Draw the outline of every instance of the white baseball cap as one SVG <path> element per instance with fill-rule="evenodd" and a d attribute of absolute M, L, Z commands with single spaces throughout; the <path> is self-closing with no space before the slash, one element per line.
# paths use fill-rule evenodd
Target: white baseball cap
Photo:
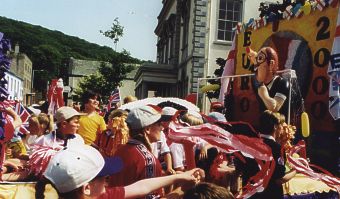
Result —
<path fill-rule="evenodd" d="M 129 124 L 130 128 L 135 130 L 136 129 L 141 129 L 157 122 L 161 119 L 161 109 L 158 107 L 150 105 L 145 105 L 131 110 L 128 115 L 126 121 L 127 124 Z"/>
<path fill-rule="evenodd" d="M 33 105 L 26 108 L 30 111 L 35 115 L 38 116 L 41 112 L 41 110 L 33 107 Z"/>
<path fill-rule="evenodd" d="M 222 113 L 216 112 L 210 112 L 208 115 L 209 117 L 215 120 L 222 122 L 227 122 L 226 118 L 225 117 Z"/>
<path fill-rule="evenodd" d="M 103 176 L 110 175 L 119 171 L 123 168 L 121 159 L 116 158 L 106 162 L 100 153 L 94 148 L 90 146 L 86 145 L 79 145 L 76 147 L 68 147 L 61 150 L 51 159 L 44 173 L 44 176 L 53 183 L 57 190 L 61 193 L 66 193 L 78 188 L 84 185 L 89 182 L 97 176 Z"/>
<path fill-rule="evenodd" d="M 81 113 L 80 113 L 71 107 L 64 106 L 60 108 L 59 108 L 56 113 L 55 115 L 56 121 L 56 123 L 59 123 L 63 121 L 71 118 L 75 116 L 80 116 L 85 114 Z"/>
<path fill-rule="evenodd" d="M 170 121 L 173 116 L 175 115 L 178 110 L 172 107 L 164 107 L 162 110 L 162 120 L 165 121 Z"/>

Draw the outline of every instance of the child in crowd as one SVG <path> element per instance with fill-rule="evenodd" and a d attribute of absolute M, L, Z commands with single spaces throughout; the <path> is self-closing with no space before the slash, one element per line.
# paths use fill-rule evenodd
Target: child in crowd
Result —
<path fill-rule="evenodd" d="M 192 188 L 188 190 L 184 193 L 183 199 L 234 199 L 234 198 L 233 194 L 224 187 L 219 186 L 212 183 L 199 183 Z"/>
<path fill-rule="evenodd" d="M 134 96 L 130 95 L 126 96 L 123 100 L 123 103 L 126 104 L 131 102 L 139 100 Z"/>
<path fill-rule="evenodd" d="M 46 135 L 42 136 L 37 139 L 34 147 L 34 151 L 30 157 L 29 164 L 31 173 L 36 176 L 40 177 L 42 173 L 45 169 L 47 165 L 49 160 L 56 152 L 65 147 L 76 147 L 79 145 L 83 145 L 84 141 L 80 135 L 76 134 L 78 130 L 79 126 L 79 118 L 82 114 L 78 112 L 73 108 L 64 106 L 58 109 L 55 115 L 56 121 L 57 129 Z"/>
<path fill-rule="evenodd" d="M 204 172 L 199 169 L 194 169 L 184 173 L 168 176 L 141 180 L 126 186 L 114 187 L 105 187 L 105 177 L 119 171 L 123 166 L 119 159 L 115 159 L 108 164 L 97 150 L 90 146 L 83 145 L 76 148 L 65 148 L 57 153 L 50 162 L 44 174 L 45 178 L 51 182 L 57 190 L 61 198 L 70 198 L 74 199 L 91 198 L 106 199 L 110 198 L 119 199 L 139 198 L 144 196 L 153 191 L 176 182 L 182 182 L 192 184 L 198 183 L 204 176 Z"/>
<path fill-rule="evenodd" d="M 81 135 L 85 142 L 85 144 L 96 146 L 95 145 L 94 143 L 97 137 L 97 134 L 101 134 L 105 129 L 106 131 L 106 125 L 103 117 L 101 116 L 97 113 L 97 109 L 99 109 L 99 95 L 91 91 L 87 91 L 81 96 L 82 104 L 81 109 L 86 114 L 80 117 L 79 123 L 80 125 L 78 133 Z"/>
<path fill-rule="evenodd" d="M 6 140 L 4 142 L 3 139 L 8 137 L 9 138 L 13 136 L 15 129 L 21 126 L 22 125 L 22 121 L 21 119 L 12 108 L 8 107 L 2 107 L 4 106 L 0 107 L 1 112 L 2 112 L 9 116 L 12 119 L 11 124 L 7 122 L 11 121 L 9 120 L 8 120 L 2 129 L 1 133 L 2 138 L 0 144 L 0 180 L 5 180 L 9 179 L 8 173 L 9 173 L 14 169 L 19 168 L 14 164 L 10 163 L 7 161 L 5 159 L 2 155 L 5 154 L 5 150 Z"/>
<path fill-rule="evenodd" d="M 24 142 L 27 152 L 28 156 L 32 154 L 34 145 L 36 144 L 36 142 L 40 136 L 46 135 L 53 131 L 54 129 L 54 122 L 53 117 L 52 115 L 48 115 L 44 113 L 40 113 L 40 114 L 31 116 L 28 122 L 29 124 L 28 129 L 30 133 L 29 134 L 25 136 Z"/>
<path fill-rule="evenodd" d="M 146 105 L 131 110 L 127 117 L 126 122 L 129 128 L 130 139 L 126 144 L 119 147 L 114 156 L 122 159 L 123 161 L 124 169 L 120 172 L 114 175 L 110 176 L 109 186 L 125 186 L 142 179 L 157 177 L 161 176 L 161 166 L 157 158 L 152 153 L 150 144 L 159 141 L 161 132 L 163 128 L 161 124 L 161 108 L 154 106 L 146 106 Z M 157 191 L 159 192 L 151 193 L 146 197 L 155 197 L 158 195 L 163 195 L 162 190 Z"/>
<path fill-rule="evenodd" d="M 128 143 L 127 142 L 129 137 L 129 130 L 127 125 L 125 121 L 127 117 L 128 113 L 127 111 L 116 109 L 111 112 L 109 116 L 108 121 L 107 130 L 105 131 L 101 134 L 97 136 L 97 139 L 95 143 L 98 147 L 99 151 L 101 152 L 104 157 L 109 157 L 113 156 L 117 149 L 119 145 Z"/>
<path fill-rule="evenodd" d="M 261 114 L 259 124 L 260 136 L 263 140 L 263 142 L 271 148 L 272 153 L 275 163 L 275 168 L 267 186 L 263 191 L 255 194 L 250 198 L 283 198 L 283 189 L 282 184 L 288 181 L 295 176 L 296 172 L 295 170 L 291 170 L 285 174 L 285 157 L 281 152 L 281 146 L 274 138 L 276 131 L 280 124 L 281 116 L 275 112 L 267 110 Z M 249 180 L 253 176 L 259 171 L 259 167 L 256 162 L 252 159 L 246 158 L 246 163 L 242 163 L 241 161 L 236 161 L 236 168 L 242 175 L 243 185 L 245 185 Z"/>
<path fill-rule="evenodd" d="M 195 152 L 198 151 L 198 160 L 203 160 L 207 158 L 207 151 L 213 146 L 208 143 L 202 139 L 198 137 L 191 137 L 184 140 L 179 143 L 171 143 L 170 148 L 172 154 L 173 160 L 173 166 L 176 171 L 184 171 L 188 168 L 190 169 L 196 167 Z M 194 126 L 203 124 L 203 119 L 200 113 L 193 111 L 187 111 L 180 119 L 181 122 L 188 126 Z"/>
<path fill-rule="evenodd" d="M 169 146 L 168 145 L 166 136 L 164 132 L 168 128 L 168 124 L 171 120 L 172 116 L 176 113 L 177 110 L 171 107 L 164 107 L 162 110 L 162 115 L 161 117 L 163 128 L 161 135 L 160 141 L 155 142 L 151 144 L 152 152 L 160 161 L 162 165 L 163 170 L 165 170 L 167 175 L 168 174 L 174 174 L 175 172 L 172 165 L 172 158 Z"/>

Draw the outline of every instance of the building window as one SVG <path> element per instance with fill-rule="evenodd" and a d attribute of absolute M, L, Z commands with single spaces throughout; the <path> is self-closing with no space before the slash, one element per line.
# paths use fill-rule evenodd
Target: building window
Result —
<path fill-rule="evenodd" d="M 182 19 L 181 17 L 182 29 L 182 49 L 181 47 L 182 55 L 182 61 L 184 61 L 187 59 L 188 55 L 188 50 L 189 34 L 188 36 L 189 30 L 190 12 L 190 5 L 191 1 L 187 0 L 186 1 L 182 1 L 181 9 L 181 13 Z"/>
<path fill-rule="evenodd" d="M 242 18 L 242 0 L 220 0 L 218 18 L 218 24 L 217 39 L 220 40 L 228 41 L 232 41 L 233 37 L 233 33 L 232 29 L 236 26 L 238 22 L 241 22 Z"/>

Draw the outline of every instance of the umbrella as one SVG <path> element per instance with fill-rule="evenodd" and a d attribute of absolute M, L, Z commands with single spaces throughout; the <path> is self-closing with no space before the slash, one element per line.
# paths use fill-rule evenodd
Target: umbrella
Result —
<path fill-rule="evenodd" d="M 137 108 L 141 106 L 150 104 L 155 105 L 156 105 L 162 108 L 167 106 L 172 107 L 178 110 L 190 110 L 198 112 L 201 110 L 194 104 L 185 100 L 179 98 L 169 97 L 153 97 L 151 98 L 147 98 L 140 100 L 134 101 L 123 105 L 119 107 L 119 109 L 126 110 L 131 110 L 135 108 Z"/>

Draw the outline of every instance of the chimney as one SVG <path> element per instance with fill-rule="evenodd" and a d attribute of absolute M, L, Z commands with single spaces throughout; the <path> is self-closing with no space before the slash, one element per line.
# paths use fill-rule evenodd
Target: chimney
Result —
<path fill-rule="evenodd" d="M 14 52 L 16 56 L 18 53 L 19 55 L 19 45 L 20 44 L 16 43 Z"/>

